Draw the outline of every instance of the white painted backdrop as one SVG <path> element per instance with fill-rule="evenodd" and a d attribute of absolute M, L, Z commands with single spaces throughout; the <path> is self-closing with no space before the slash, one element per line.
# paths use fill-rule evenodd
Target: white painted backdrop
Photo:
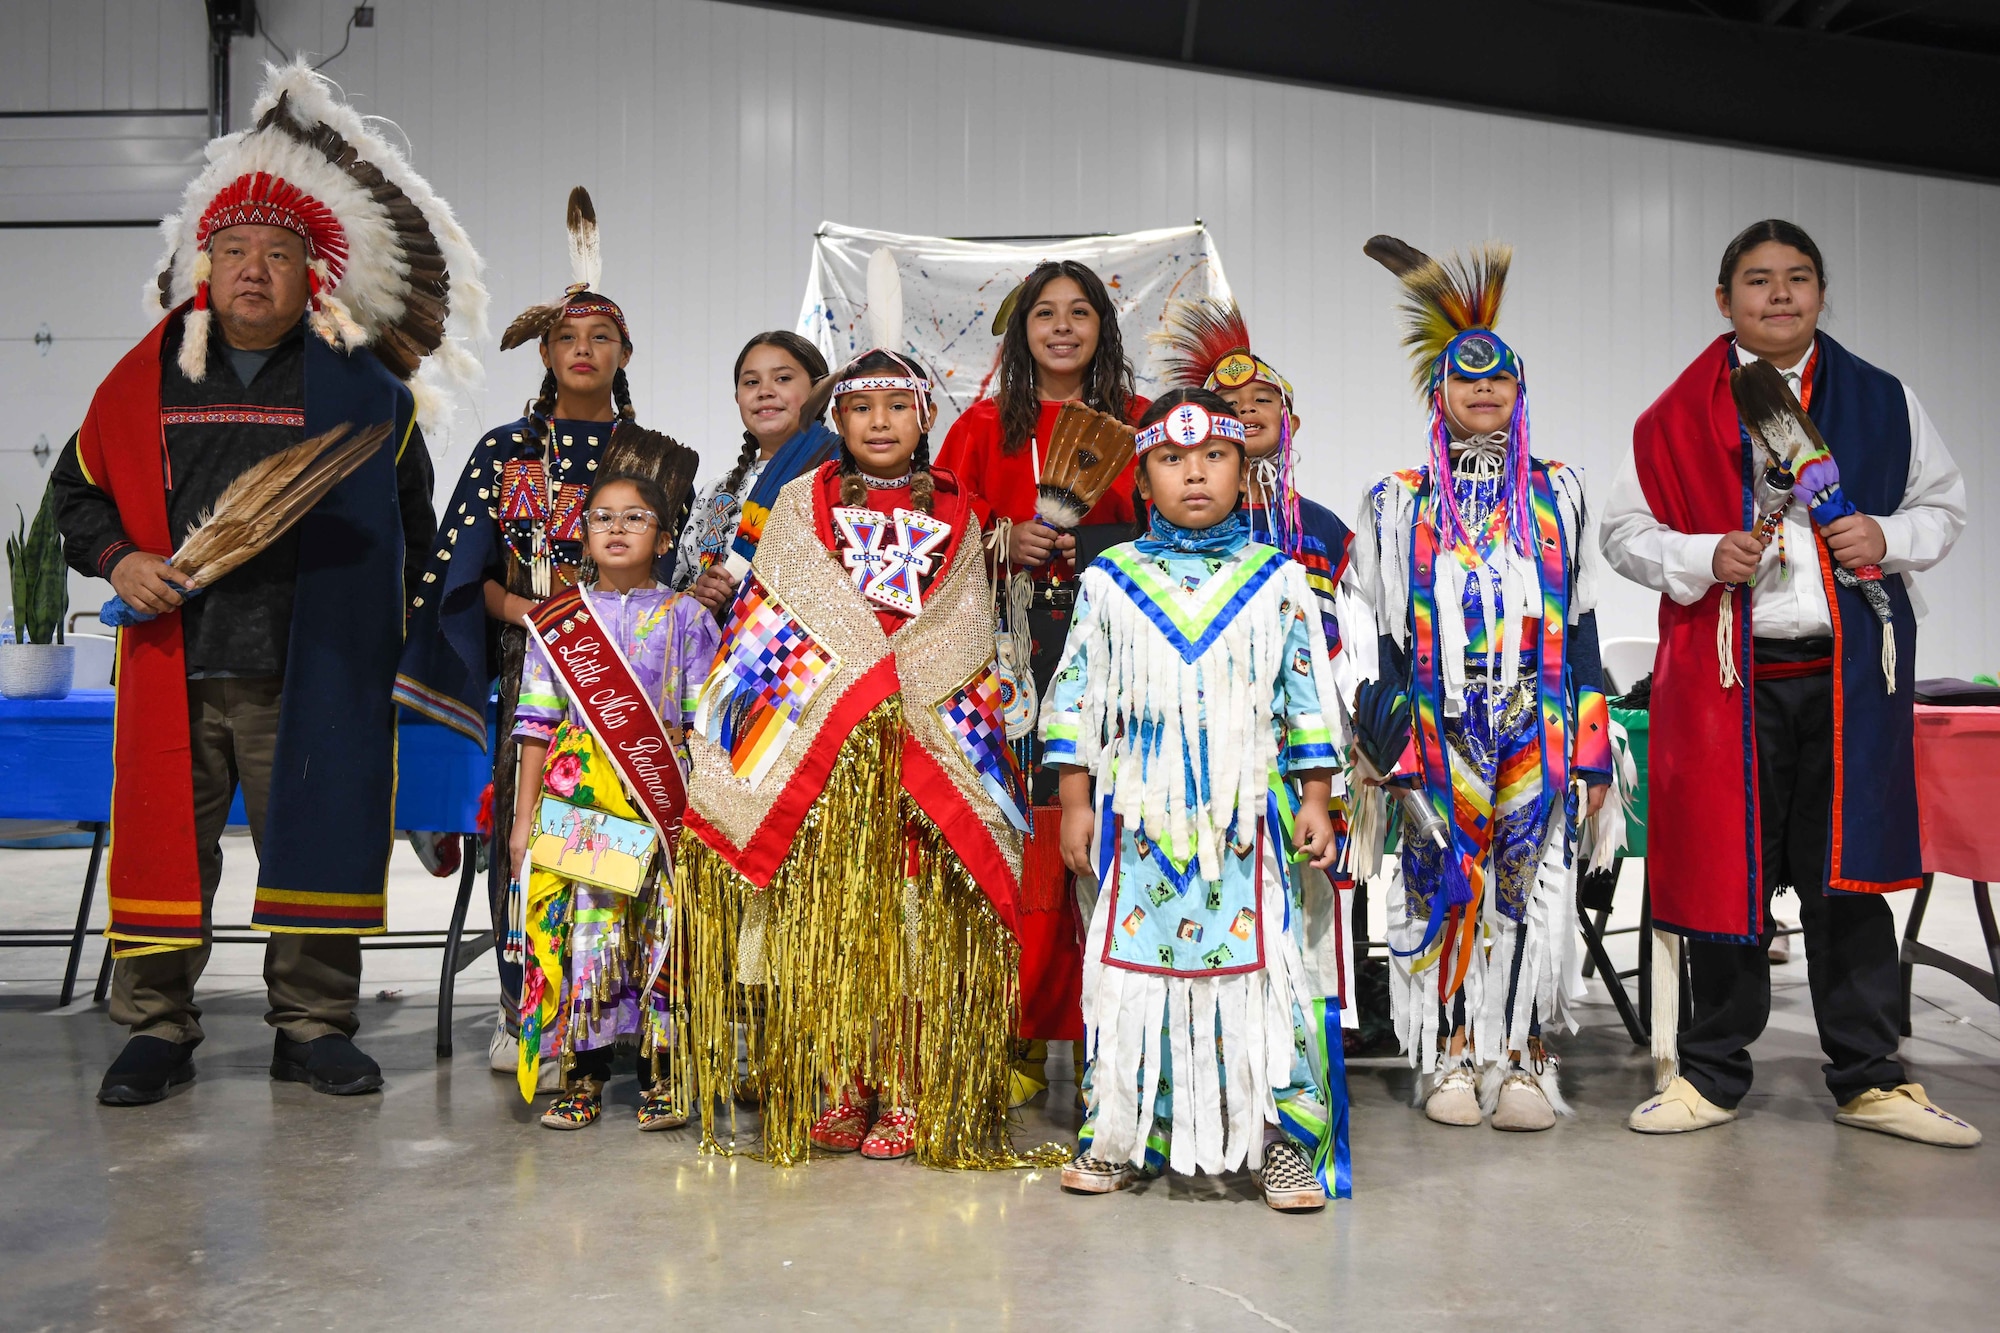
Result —
<path fill-rule="evenodd" d="M 1366 236 L 1386 230 L 1430 250 L 1501 237 L 1518 247 L 1503 329 L 1529 363 L 1538 451 L 1585 465 L 1601 494 L 1636 415 L 1722 326 L 1710 299 L 1718 253 L 1739 227 L 1770 214 L 1801 222 L 1823 245 L 1832 277 L 1830 331 L 1915 386 L 1968 474 L 1976 518 L 1955 555 L 1930 579 L 1920 672 L 1966 674 L 2000 667 L 1986 507 L 2000 495 L 1980 404 L 1996 339 L 1989 304 L 2000 297 L 2000 188 L 695 0 L 387 0 L 330 70 L 364 110 L 394 118 L 489 260 L 498 323 L 565 281 L 559 214 L 569 185 L 590 185 L 605 223 L 607 287 L 627 305 L 639 344 L 632 371 L 643 418 L 698 445 L 711 472 L 734 456 L 739 431 L 728 394 L 728 366 L 746 334 L 792 320 L 805 282 L 810 230 L 821 220 L 952 237 L 1120 231 L 1206 219 L 1263 353 L 1300 387 L 1306 488 L 1346 512 L 1371 476 L 1416 458 L 1422 425 L 1396 344 L 1391 278 L 1359 253 Z M 34 477 L 23 451 L 39 430 L 66 435 L 119 344 L 142 331 L 134 293 L 153 245 L 128 233 L 0 232 L 0 397 L 6 514 Z M 193 0 L 0 0 L 5 32 L 36 36 L 0 58 L 0 97 L 60 107 L 139 105 L 126 85 L 175 90 L 202 38 Z M 334 50 L 352 5 L 345 0 L 262 0 L 260 14 L 285 49 Z M 488 350 L 484 418 L 513 416 L 539 377 L 531 353 Z M 1619 584 L 1604 614 L 1608 633 L 1650 633 L 1651 597 Z M 248 112 L 262 39 L 236 43 L 238 117 Z M 39 359 L 26 339 L 44 319 L 59 331 L 56 352 Z M 441 473 L 451 472 L 470 439 L 440 441 Z M 61 76 L 16 81 L 10 70 L 57 61 Z M 132 43 L 155 43 L 158 69 Z"/>

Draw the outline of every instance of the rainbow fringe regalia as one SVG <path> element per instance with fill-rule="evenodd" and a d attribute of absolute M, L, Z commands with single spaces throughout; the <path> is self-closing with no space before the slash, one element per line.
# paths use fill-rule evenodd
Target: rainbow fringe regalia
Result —
<path fill-rule="evenodd" d="M 1391 989 L 1397 1035 L 1420 1070 L 1419 1105 L 1445 1067 L 1485 1066 L 1485 1101 L 1517 1074 L 1531 1073 L 1554 1111 L 1567 1112 L 1542 1035 L 1548 1024 L 1575 1026 L 1568 1007 L 1582 992 L 1573 891 L 1579 829 L 1577 783 L 1608 784 L 1613 767 L 1594 616 L 1594 546 L 1580 474 L 1531 455 L 1528 385 L 1523 361 L 1494 331 L 1512 251 L 1495 243 L 1440 262 L 1392 237 L 1376 236 L 1363 249 L 1398 277 L 1415 385 L 1428 401 L 1427 463 L 1382 479 L 1362 499 L 1363 531 L 1353 546 L 1356 596 L 1341 603 L 1356 622 L 1343 638 L 1377 645 L 1362 674 L 1408 691 L 1413 735 L 1393 778 L 1416 784 L 1446 832 L 1448 847 L 1405 831 L 1399 863 L 1403 892 L 1389 895 L 1389 943 L 1396 967 Z M 1514 389 L 1505 428 L 1460 436 L 1447 405 L 1447 385 L 1453 381 Z M 1401 737 L 1370 736 L 1371 751 L 1392 754 Z M 1448 1054 L 1448 1040 L 1462 1031 L 1465 1046 Z"/>
<path fill-rule="evenodd" d="M 1545 1025 L 1564 1019 L 1581 983 L 1574 949 L 1573 892 L 1577 814 L 1572 778 L 1605 779 L 1610 771 L 1607 716 L 1599 679 L 1593 598 L 1582 541 L 1585 515 L 1581 480 L 1572 468 L 1535 460 L 1528 476 L 1530 539 L 1517 545 L 1508 533 L 1504 475 L 1452 479 L 1455 502 L 1473 535 L 1453 546 L 1440 539 L 1436 491 L 1428 468 L 1394 474 L 1370 490 L 1357 566 L 1383 637 L 1379 656 L 1385 670 L 1405 669 L 1414 706 L 1410 770 L 1451 835 L 1449 850 L 1406 838 L 1400 858 L 1404 893 L 1391 898 L 1391 945 L 1397 960 L 1396 1021 L 1406 1048 L 1427 1072 L 1438 1061 L 1438 1036 L 1464 1024 L 1483 1061 L 1526 1050 Z M 1463 996 L 1463 1014 L 1445 1014 Z"/>
<path fill-rule="evenodd" d="M 1348 1194 L 1347 1097 L 1338 1005 L 1309 982 L 1301 947 L 1304 921 L 1299 870 L 1290 853 L 1295 775 L 1338 768 L 1338 721 L 1320 712 L 1335 693 L 1315 595 L 1302 566 L 1252 540 L 1240 512 L 1208 530 L 1178 530 L 1156 513 L 1147 539 L 1113 548 L 1082 573 L 1073 625 L 1041 719 L 1044 762 L 1088 769 L 1096 780 L 1100 893 L 1086 939 L 1083 1001 L 1090 1065 L 1082 1152 L 1148 1170 L 1220 1172 L 1263 1164 L 1266 1125 L 1276 1125 L 1312 1157 L 1329 1197 Z"/>

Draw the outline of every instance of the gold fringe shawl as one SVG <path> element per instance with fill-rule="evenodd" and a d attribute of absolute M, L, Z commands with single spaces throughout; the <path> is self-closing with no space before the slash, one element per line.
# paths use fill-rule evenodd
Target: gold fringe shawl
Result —
<path fill-rule="evenodd" d="M 1055 1164 L 1069 1155 L 1059 1144 L 1017 1155 L 1008 1138 L 1007 1075 L 1009 1032 L 1016 1002 L 1019 946 L 939 832 L 903 790 L 901 757 L 906 730 L 899 696 L 873 709 L 851 733 L 768 889 L 764 939 L 765 1009 L 751 1052 L 751 1081 L 761 1090 L 763 1158 L 779 1166 L 810 1158 L 807 1132 L 822 1107 L 821 1093 L 860 1081 L 879 1087 L 883 1105 L 913 1105 L 917 1114 L 916 1157 L 929 1167 L 986 1169 Z M 760 893 L 690 832 L 683 835 L 678 860 L 688 975 L 687 1078 L 702 1119 L 702 1149 L 727 1153 L 715 1130 L 716 1101 L 732 1106 L 729 1135 L 733 1145 L 738 1025 L 752 1025 L 750 988 L 735 983 L 736 960 L 746 909 Z M 916 870 L 907 875 L 913 838 Z"/>

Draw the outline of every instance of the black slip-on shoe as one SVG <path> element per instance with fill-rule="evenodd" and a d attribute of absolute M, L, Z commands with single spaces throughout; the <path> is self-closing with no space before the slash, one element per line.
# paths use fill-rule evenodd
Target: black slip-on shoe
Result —
<path fill-rule="evenodd" d="M 339 1096 L 357 1095 L 378 1090 L 383 1086 L 382 1074 L 376 1062 L 355 1047 L 350 1038 L 341 1034 L 330 1034 L 305 1042 L 294 1041 L 281 1032 L 277 1034 L 270 1074 L 275 1080 L 307 1083 L 314 1091 Z"/>
<path fill-rule="evenodd" d="M 103 1077 L 97 1096 L 99 1103 L 109 1106 L 134 1106 L 150 1104 L 163 1100 L 173 1088 L 192 1081 L 196 1074 L 191 1055 L 199 1040 L 179 1044 L 156 1036 L 136 1035 L 129 1038 L 124 1048 Z"/>

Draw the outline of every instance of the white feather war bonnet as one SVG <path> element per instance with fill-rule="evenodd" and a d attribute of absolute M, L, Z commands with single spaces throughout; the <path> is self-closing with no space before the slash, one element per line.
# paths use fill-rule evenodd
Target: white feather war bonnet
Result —
<path fill-rule="evenodd" d="M 153 314 L 192 301 L 179 354 L 179 367 L 193 381 L 205 377 L 212 319 L 208 288 L 210 238 L 228 227 L 250 224 L 284 227 L 304 238 L 309 256 L 309 327 L 330 346 L 347 353 L 368 346 L 391 372 L 404 381 L 441 374 L 449 386 L 476 383 L 480 366 L 464 345 L 485 335 L 487 292 L 480 278 L 483 263 L 448 206 L 397 150 L 337 96 L 334 85 L 301 61 L 282 68 L 266 66 L 266 81 L 252 110 L 253 127 L 210 141 L 205 167 L 184 192 L 181 210 L 161 222 L 167 249 L 146 298 Z M 418 392 L 420 406 L 437 395 Z"/>

